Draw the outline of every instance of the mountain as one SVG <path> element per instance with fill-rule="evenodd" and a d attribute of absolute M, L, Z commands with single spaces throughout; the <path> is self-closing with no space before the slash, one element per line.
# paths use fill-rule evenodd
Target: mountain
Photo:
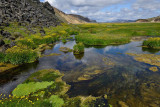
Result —
<path fill-rule="evenodd" d="M 27 24 L 35 26 L 46 26 L 46 27 L 50 26 L 54 26 L 58 25 L 61 21 L 59 20 L 55 14 L 54 10 L 51 5 L 47 2 L 43 3 L 38 0 L 0 0 L 0 24 L 3 23 L 8 23 L 12 21 L 14 21 L 18 22 L 22 24 Z"/>
<path fill-rule="evenodd" d="M 66 23 L 76 24 L 87 23 L 95 22 L 97 21 L 91 20 L 90 19 L 79 15 L 71 14 L 67 14 L 54 7 L 54 10 L 57 17 L 61 20 Z"/>
<path fill-rule="evenodd" d="M 160 22 L 160 16 L 156 16 L 158 17 L 155 17 L 147 19 L 139 19 L 135 22 Z"/>
<path fill-rule="evenodd" d="M 124 23 L 135 22 L 137 20 L 128 20 L 122 19 L 118 19 L 111 22 L 114 23 Z"/>

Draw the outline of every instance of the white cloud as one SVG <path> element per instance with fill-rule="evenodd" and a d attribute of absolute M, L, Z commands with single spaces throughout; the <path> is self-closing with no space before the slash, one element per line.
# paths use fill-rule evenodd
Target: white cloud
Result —
<path fill-rule="evenodd" d="M 63 11 L 67 13 L 78 14 L 88 17 L 92 19 L 95 19 L 99 21 L 109 21 L 119 19 L 129 19 L 133 20 L 141 18 L 147 18 L 160 15 L 160 0 L 44 0 L 47 1 L 52 5 Z M 104 8 L 108 8 L 106 7 L 115 7 L 112 9 L 104 9 Z M 131 5 L 126 7 L 125 7 L 127 3 Z M 121 8 L 117 11 L 113 11 L 117 9 L 117 8 Z M 103 9 L 103 12 L 102 10 Z"/>

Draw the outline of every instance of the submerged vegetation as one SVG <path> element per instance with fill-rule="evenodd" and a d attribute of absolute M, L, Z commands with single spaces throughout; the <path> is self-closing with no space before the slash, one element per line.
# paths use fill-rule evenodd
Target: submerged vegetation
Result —
<path fill-rule="evenodd" d="M 17 86 L 17 88 L 12 92 L 13 96 L 10 95 L 9 98 L 7 98 L 0 100 L 0 106 L 4 106 L 11 107 L 11 106 L 18 107 L 23 107 L 21 106 L 30 107 L 73 107 L 92 107 L 100 105 L 106 107 L 106 106 L 109 107 L 109 104 L 107 103 L 107 99 L 106 99 L 102 97 L 91 97 L 93 96 L 85 97 L 79 97 L 69 98 L 69 97 L 66 93 L 68 90 L 70 86 L 69 86 L 64 82 L 61 79 L 62 76 L 58 70 L 48 69 L 44 70 L 42 70 L 37 72 L 33 74 L 23 83 Z"/>
<path fill-rule="evenodd" d="M 127 55 L 133 56 L 135 60 L 141 62 L 155 66 L 158 66 L 156 67 L 153 67 L 149 68 L 150 70 L 154 72 L 158 71 L 158 68 L 157 67 L 159 67 L 160 69 L 160 64 L 159 59 L 160 61 L 160 55 L 150 54 L 139 54 L 127 53 Z"/>

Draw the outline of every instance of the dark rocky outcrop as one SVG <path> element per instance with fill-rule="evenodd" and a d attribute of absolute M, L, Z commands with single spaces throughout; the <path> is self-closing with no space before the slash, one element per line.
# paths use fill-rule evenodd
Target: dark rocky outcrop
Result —
<path fill-rule="evenodd" d="M 55 26 L 61 22 L 55 15 L 54 9 L 53 8 L 48 2 L 44 3 L 42 3 L 38 0 L 0 0 L 0 25 L 8 23 L 14 21 L 19 22 L 22 26 L 25 23 L 29 24 L 33 26 L 44 26 L 46 27 L 51 26 Z"/>

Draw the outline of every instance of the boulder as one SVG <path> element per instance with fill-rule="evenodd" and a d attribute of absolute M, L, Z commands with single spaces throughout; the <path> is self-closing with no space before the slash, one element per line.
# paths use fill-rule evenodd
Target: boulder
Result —
<path fill-rule="evenodd" d="M 5 43 L 1 38 L 0 41 L 0 47 L 4 45 Z"/>

